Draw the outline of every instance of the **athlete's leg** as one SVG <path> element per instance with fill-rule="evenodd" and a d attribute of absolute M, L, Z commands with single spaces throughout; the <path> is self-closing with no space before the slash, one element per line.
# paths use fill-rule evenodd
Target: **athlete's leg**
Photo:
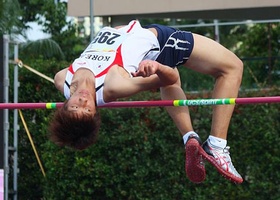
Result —
<path fill-rule="evenodd" d="M 194 47 L 191 55 L 189 59 L 185 64 L 186 67 L 198 72 L 210 75 L 215 78 L 215 84 L 212 95 L 212 98 L 233 98 L 237 97 L 239 88 L 241 83 L 243 70 L 243 64 L 239 58 L 233 53 L 218 43 L 208 38 L 195 34 L 193 34 L 194 38 Z M 227 133 L 230 121 L 234 108 L 234 106 L 230 105 L 226 105 L 222 106 L 221 105 L 213 107 L 213 112 L 211 131 L 211 135 L 221 138 L 226 139 L 227 137 Z"/>
<path fill-rule="evenodd" d="M 239 58 L 233 53 L 216 42 L 208 38 L 194 34 L 194 45 L 193 50 L 189 59 L 185 64 L 186 67 L 195 71 L 213 76 L 216 80 L 212 95 L 213 98 L 233 98 L 237 97 L 242 77 L 243 69 L 243 65 Z M 213 106 L 213 113 L 211 130 L 210 134 L 215 138 L 208 138 L 214 146 L 204 145 L 206 151 L 214 156 L 208 156 L 204 151 L 200 151 L 218 170 L 223 175 L 232 180 L 239 183 L 242 182 L 242 178 L 234 168 L 230 160 L 228 152 L 228 148 L 226 148 L 226 141 L 228 129 L 234 106 L 230 105 Z M 193 130 L 189 114 L 187 107 L 170 107 L 166 109 L 175 122 L 182 135 L 185 137 L 186 149 L 186 172 L 190 171 L 201 172 L 201 165 L 197 164 L 200 159 L 196 154 L 188 154 L 187 148 L 194 152 L 193 149 L 201 150 L 194 139 L 188 140 L 191 142 L 187 142 L 186 136 L 188 136 L 187 132 Z M 185 95 L 178 83 L 174 85 L 164 88 L 162 88 L 161 93 L 163 99 L 185 99 Z M 222 165 L 216 155 L 220 155 L 219 154 L 225 157 L 227 161 L 227 165 Z M 225 166 L 230 170 L 225 170 L 224 166 Z M 192 179 L 196 178 L 194 173 Z M 215 149 L 212 147 L 215 146 L 219 147 Z"/>
<path fill-rule="evenodd" d="M 242 78 L 243 68 L 243 64 L 237 56 L 230 51 L 211 39 L 198 35 L 194 34 L 194 47 L 191 55 L 189 59 L 185 64 L 186 67 L 195 71 L 213 76 L 215 79 L 215 85 L 212 94 L 212 98 L 235 98 L 237 97 Z M 243 179 L 233 166 L 229 153 L 229 147 L 226 147 L 227 143 L 226 138 L 227 138 L 228 130 L 234 107 L 233 105 L 220 105 L 218 106 L 213 106 L 213 111 L 211 131 L 211 135 L 203 145 L 203 147 L 207 154 L 203 150 L 201 153 L 212 165 L 216 167 L 219 172 L 228 179 L 238 183 L 242 183 Z"/>
<path fill-rule="evenodd" d="M 184 106 L 183 107 L 166 107 L 167 110 L 180 132 L 183 137 L 183 139 L 185 146 L 186 157 L 185 166 L 186 173 L 188 177 L 192 182 L 196 183 L 200 183 L 204 181 L 206 176 L 206 173 L 202 156 L 198 153 L 202 150 L 201 146 L 201 142 L 198 135 L 193 131 L 193 129 L 188 107 Z M 186 99 L 186 96 L 183 90 L 182 91 L 180 80 L 178 80 L 175 84 L 161 88 L 161 98 L 165 100 L 182 100 Z"/>
<path fill-rule="evenodd" d="M 193 131 L 192 123 L 191 120 L 191 116 L 190 118 L 188 107 L 184 106 L 182 107 L 166 107 L 166 109 L 169 114 L 173 120 L 180 132 L 183 137 L 187 132 Z M 186 96 L 184 92 L 181 87 L 181 85 L 180 78 L 175 84 L 160 88 L 161 94 L 161 98 L 164 100 L 182 100 L 186 99 Z"/>

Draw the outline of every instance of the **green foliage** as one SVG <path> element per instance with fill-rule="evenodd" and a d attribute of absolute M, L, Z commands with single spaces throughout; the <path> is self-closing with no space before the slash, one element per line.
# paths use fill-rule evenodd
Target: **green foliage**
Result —
<path fill-rule="evenodd" d="M 76 37 L 77 29 L 72 20 L 67 19 L 67 3 L 58 1 L 56 5 L 53 0 L 49 0 L 44 3 L 43 8 L 43 18 L 39 19 L 39 23 L 44 27 L 43 31 L 51 35 L 53 40 L 58 44 L 63 51 L 65 56 L 65 59 L 70 62 L 81 54 L 83 49 L 85 48 L 88 42 L 83 40 L 82 38 Z"/>
<path fill-rule="evenodd" d="M 60 2 L 56 4 L 51 0 L 47 0 L 43 5 L 43 15 L 45 19 L 40 19 L 38 23 L 44 26 L 44 32 L 48 33 L 54 36 L 59 35 L 62 31 L 62 30 L 67 24 L 66 16 L 67 12 L 67 4 L 65 3 L 60 3 Z"/>
<path fill-rule="evenodd" d="M 23 25 L 18 17 L 20 15 L 21 11 L 20 6 L 17 0 L 7 0 L 5 1 L 1 1 L 0 6 L 0 35 L 3 34 L 19 34 L 24 28 L 24 23 Z"/>
<path fill-rule="evenodd" d="M 60 47 L 54 40 L 50 39 L 38 39 L 40 40 L 33 41 L 29 41 L 25 43 L 22 44 L 20 49 L 21 53 L 21 56 L 25 58 L 27 57 L 32 59 L 38 58 L 41 56 L 46 59 L 56 58 L 58 60 L 63 60 L 64 58 L 64 54 Z"/>
<path fill-rule="evenodd" d="M 18 160 L 20 171 L 18 175 L 18 194 L 21 199 L 41 199 L 43 191 L 42 188 L 44 178 L 37 162 L 36 158 L 25 130 L 19 117 L 19 124 L 20 128 L 18 132 L 18 136 L 19 140 L 18 149 L 19 156 Z M 20 87 L 18 88 L 19 92 L 19 102 L 50 102 L 63 101 L 64 99 L 62 95 L 60 95 L 51 82 L 39 77 L 25 68 L 19 68 L 19 77 Z M 45 149 L 41 146 L 48 141 L 46 128 L 49 120 L 50 111 L 37 109 L 38 110 L 22 110 L 23 115 L 33 139 L 36 148 L 40 158 Z M 33 68 L 51 78 L 53 78 L 56 71 L 57 73 L 63 64 L 63 68 L 69 64 L 61 61 L 58 65 L 57 60 L 49 60 L 47 61 L 38 59 L 34 60 L 26 60 L 28 59 L 22 61 L 27 65 Z M 13 68 L 11 68 L 10 75 L 11 86 L 10 89 L 10 94 L 13 94 L 13 90 L 12 86 L 13 80 Z M 13 122 L 12 111 L 10 114 L 10 122 Z M 10 144 L 13 139 L 10 133 Z M 14 99 L 12 95 L 10 99 Z M 11 125 L 11 133 L 13 130 Z M 12 183 L 12 179 L 8 182 Z"/>
<path fill-rule="evenodd" d="M 68 62 L 72 62 L 74 58 L 78 57 L 89 41 L 75 36 L 78 28 L 73 24 L 73 21 L 67 18 L 67 3 L 58 0 L 56 4 L 53 0 L 40 1 L 38 0 L 19 0 L 13 1 L 9 0 L 4 2 L 4 6 L 0 13 L 1 20 L 0 21 L 0 34 L 9 34 L 13 36 L 12 38 L 16 38 L 20 35 L 26 38 L 26 34 L 25 31 L 29 28 L 28 22 L 37 22 L 38 24 L 43 26 L 43 32 L 51 35 L 51 38 L 34 41 L 28 41 L 24 44 L 21 44 L 21 49 L 24 53 L 24 56 L 32 59 L 41 57 L 46 59 L 53 58 L 60 60 L 67 60 Z"/>
<path fill-rule="evenodd" d="M 38 20 L 42 14 L 43 10 L 42 8 L 43 6 L 47 1 L 35 0 L 16 0 L 20 3 L 23 15 L 21 16 L 23 24 L 24 23 L 33 22 Z"/>
<path fill-rule="evenodd" d="M 212 90 L 213 88 L 214 82 L 214 78 L 208 75 L 198 73 L 192 70 L 186 68 L 182 66 L 178 67 L 178 68 L 180 75 L 181 83 L 181 87 L 182 87 L 184 91 L 195 91 L 208 90 Z"/>
<path fill-rule="evenodd" d="M 241 38 L 242 42 L 240 46 L 236 52 L 244 58 L 244 79 L 243 86 L 254 83 L 253 87 L 259 88 L 268 87 L 279 84 L 280 69 L 279 65 L 280 59 L 279 49 L 280 49 L 279 37 L 280 29 L 279 23 L 272 23 L 268 24 L 256 24 L 249 27 L 247 31 L 243 34 Z"/>
<path fill-rule="evenodd" d="M 76 37 L 76 28 L 73 24 L 73 26 L 70 26 L 64 31 L 60 34 L 52 37 L 60 47 L 63 51 L 64 57 L 65 60 L 69 62 L 69 63 L 74 61 L 74 59 L 80 56 L 80 55 L 87 46 L 88 45 L 88 41 L 83 39 L 83 38 Z"/>
<path fill-rule="evenodd" d="M 3 1 L 0 1 L 0 16 L 2 16 L 3 10 Z"/>
<path fill-rule="evenodd" d="M 279 178 L 280 174 L 275 167 L 280 164 L 279 153 L 280 153 L 279 144 L 280 137 L 279 136 L 280 121 L 279 104 L 265 104 L 263 105 L 259 105 L 237 106 L 235 110 L 234 116 L 232 121 L 231 132 L 229 136 L 230 141 L 236 140 L 237 137 L 240 142 L 235 142 L 234 151 L 237 151 L 238 159 L 243 162 L 239 162 L 239 170 L 245 179 L 246 180 L 245 185 L 247 185 L 246 197 L 248 198 L 254 194 L 259 199 L 279 199 Z M 279 94 L 279 90 L 272 93 L 268 92 L 262 94 L 260 92 L 258 96 L 271 96 Z M 247 94 L 247 97 L 251 95 L 256 96 L 256 92 L 255 94 Z"/>

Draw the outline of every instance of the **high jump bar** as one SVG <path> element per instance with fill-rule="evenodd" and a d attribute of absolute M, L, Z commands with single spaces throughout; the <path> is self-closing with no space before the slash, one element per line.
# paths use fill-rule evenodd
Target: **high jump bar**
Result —
<path fill-rule="evenodd" d="M 225 105 L 246 104 L 250 104 L 273 103 L 280 103 L 280 96 L 272 96 L 270 97 L 259 97 L 237 98 L 233 98 L 211 99 L 204 99 L 182 100 L 164 100 L 142 101 L 119 101 L 111 102 L 99 107 L 100 108 L 109 108 L 142 107 L 164 107 L 171 106 L 175 107 L 182 106 L 196 106 L 219 105 Z M 0 103 L 0 109 L 54 109 L 59 108 L 63 106 L 63 102 L 50 102 L 48 103 Z"/>

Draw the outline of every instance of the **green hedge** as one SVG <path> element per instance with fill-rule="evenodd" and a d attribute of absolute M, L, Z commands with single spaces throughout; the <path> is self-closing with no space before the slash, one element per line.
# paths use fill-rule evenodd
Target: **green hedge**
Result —
<path fill-rule="evenodd" d="M 97 144 L 84 151 L 75 151 L 65 148 L 59 148 L 49 141 L 47 137 L 47 127 L 49 119 L 53 112 L 48 110 L 23 110 L 24 115 L 46 172 L 46 177 L 43 176 L 38 165 L 25 131 L 20 122 L 19 139 L 19 166 L 20 170 L 18 183 L 19 189 L 19 199 L 49 199 L 53 200 L 70 199 L 81 200 L 94 199 L 124 199 L 128 200 L 145 199 L 194 199 L 205 200 L 212 199 L 216 200 L 231 199 L 270 199 L 275 200 L 280 199 L 279 183 L 280 177 L 279 169 L 280 161 L 279 135 L 280 125 L 280 104 L 259 104 L 257 105 L 240 105 L 236 106 L 229 130 L 228 143 L 231 148 L 231 155 L 235 166 L 244 178 L 244 183 L 236 185 L 223 178 L 210 164 L 206 163 L 207 175 L 206 181 L 201 184 L 194 184 L 186 178 L 184 165 L 185 159 L 184 148 L 181 136 L 172 121 L 163 108 L 125 108 L 101 109 L 102 119 L 102 125 Z M 53 85 L 30 75 L 28 71 L 21 71 L 20 102 L 59 101 L 64 99 L 56 90 Z M 211 106 L 202 106 L 200 107 L 190 107 L 194 126 L 204 141 L 207 137 L 210 130 L 211 116 Z M 54 60 L 47 63 L 34 61 L 31 66 L 37 66 L 37 69 L 51 76 L 60 68 Z M 127 100 L 144 100 L 159 99 L 158 92 L 145 92 Z M 241 93 L 241 96 L 272 96 L 279 95 L 279 88 L 271 91 L 248 93 Z M 209 96 L 202 94 L 188 97 L 193 98 L 205 98 Z"/>
<path fill-rule="evenodd" d="M 98 143 L 85 151 L 77 152 L 67 149 L 58 148 L 49 143 L 44 144 L 43 158 L 47 172 L 47 176 L 43 187 L 44 197 L 48 199 L 210 199 L 280 199 L 279 182 L 280 174 L 278 169 L 280 162 L 279 136 L 280 122 L 279 104 L 264 104 L 260 105 L 240 105 L 236 107 L 230 128 L 228 142 L 231 147 L 232 157 L 234 164 L 245 180 L 243 184 L 237 185 L 231 183 L 219 175 L 211 165 L 206 164 L 207 172 L 207 177 L 205 182 L 199 185 L 191 183 L 185 176 L 184 161 L 184 148 L 181 137 L 163 108 L 107 109 L 102 110 L 103 123 Z M 195 128 L 201 130 L 202 140 L 207 138 L 210 127 L 211 107 L 197 107 L 191 109 Z M 141 99 L 151 95 L 146 94 L 136 97 Z"/>

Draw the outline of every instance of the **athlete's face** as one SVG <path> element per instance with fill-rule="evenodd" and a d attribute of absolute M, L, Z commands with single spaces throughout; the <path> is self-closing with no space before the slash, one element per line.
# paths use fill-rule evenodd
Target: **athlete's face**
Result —
<path fill-rule="evenodd" d="M 79 116 L 84 114 L 93 115 L 96 113 L 96 112 L 95 100 L 92 94 L 87 90 L 83 89 L 83 90 L 76 91 L 70 98 L 68 101 L 67 106 L 68 111 L 77 113 L 78 115 Z"/>

